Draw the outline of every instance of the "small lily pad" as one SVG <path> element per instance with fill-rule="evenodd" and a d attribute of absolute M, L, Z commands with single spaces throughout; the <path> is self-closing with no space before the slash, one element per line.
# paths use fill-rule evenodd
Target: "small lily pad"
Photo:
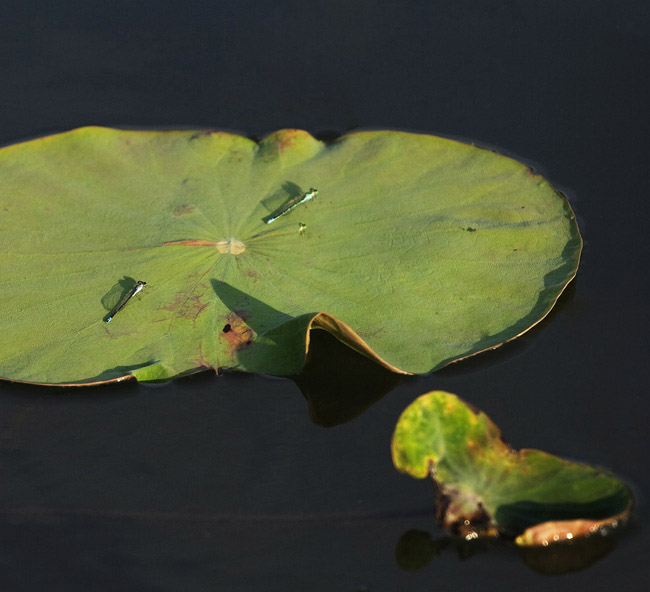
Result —
<path fill-rule="evenodd" d="M 538 450 L 526 449 L 515 451 L 503 442 L 499 429 L 484 413 L 473 409 L 455 395 L 440 390 L 421 396 L 404 411 L 398 421 L 392 442 L 393 461 L 397 469 L 417 478 L 433 477 L 438 493 L 436 504 L 438 520 L 441 526 L 469 540 L 482 536 L 503 536 L 523 546 L 548 545 L 555 542 L 564 542 L 616 528 L 628 519 L 632 505 L 632 497 L 628 488 L 608 471 L 564 459 Z"/>
<path fill-rule="evenodd" d="M 564 198 L 544 179 L 519 162 L 470 145 L 427 135 L 385 131 L 351 133 L 328 145 L 297 129 L 275 132 L 258 143 L 238 135 L 206 131 L 148 132 L 85 128 L 0 149 L 0 287 L 4 298 L 0 310 L 0 378 L 48 384 L 89 384 L 133 378 L 156 382 L 213 367 L 291 376 L 303 366 L 312 328 L 324 329 L 349 346 L 396 373 L 424 373 L 513 339 L 544 318 L 576 272 L 582 244 L 573 212 Z M 110 303 L 128 294 L 138 281 L 147 284 L 112 318 Z"/>

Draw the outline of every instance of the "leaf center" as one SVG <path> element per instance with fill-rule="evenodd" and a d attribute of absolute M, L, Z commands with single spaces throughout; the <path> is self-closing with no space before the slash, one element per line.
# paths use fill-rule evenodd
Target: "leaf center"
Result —
<path fill-rule="evenodd" d="M 240 241 L 232 237 L 231 238 L 222 240 L 216 243 L 216 247 L 220 253 L 237 255 L 240 254 L 246 250 L 246 246 Z"/>

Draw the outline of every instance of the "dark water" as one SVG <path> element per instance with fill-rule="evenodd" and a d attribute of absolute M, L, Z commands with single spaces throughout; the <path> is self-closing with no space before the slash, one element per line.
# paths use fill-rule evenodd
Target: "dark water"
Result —
<path fill-rule="evenodd" d="M 320 336 L 309 371 L 296 382 L 256 376 L 206 376 L 155 387 L 135 385 L 69 392 L 0 385 L 0 583 L 5 590 L 244 590 L 523 590 L 645 590 L 650 581 L 648 504 L 649 478 L 648 305 L 648 145 L 650 88 L 647 75 L 650 17 L 644 2 L 472 2 L 185 2 L 25 2 L 4 4 L 0 27 L 0 144 L 88 124 L 142 127 L 220 127 L 261 135 L 282 127 L 300 127 L 329 138 L 352 127 L 408 129 L 472 139 L 534 163 L 572 199 L 586 242 L 580 273 L 549 321 L 510 345 L 430 376 L 398 381 Z M 630 482 L 638 499 L 636 524 L 615 543 L 590 550 L 592 566 L 560 576 L 538 573 L 581 562 L 525 556 L 506 546 L 459 548 L 434 527 L 431 485 L 399 475 L 390 464 L 389 441 L 397 416 L 417 395 L 437 387 L 455 392 L 490 414 L 514 447 L 534 447 L 608 467 Z M 398 540 L 416 550 L 399 565 L 395 557 Z"/>

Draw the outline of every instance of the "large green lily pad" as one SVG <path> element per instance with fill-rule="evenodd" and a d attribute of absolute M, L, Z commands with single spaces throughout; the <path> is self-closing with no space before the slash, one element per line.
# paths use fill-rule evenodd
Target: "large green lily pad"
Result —
<path fill-rule="evenodd" d="M 576 272 L 582 244 L 573 213 L 564 198 L 527 166 L 487 150 L 433 136 L 394 132 L 354 132 L 327 146 L 299 129 L 275 132 L 259 143 L 237 135 L 202 131 L 147 132 L 84 128 L 0 149 L 0 327 L 0 377 L 13 380 L 59 384 L 104 382 L 134 376 L 140 380 L 163 380 L 206 368 L 226 368 L 288 376 L 303 367 L 311 329 L 320 327 L 391 370 L 421 374 L 517 337 L 545 316 Z M 147 284 L 109 324 L 104 321 L 112 305 L 139 280 Z M 319 194 L 269 224 L 269 217 L 312 189 Z"/>
<path fill-rule="evenodd" d="M 437 514 L 440 525 L 470 540 L 479 536 L 503 536 L 514 539 L 520 545 L 548 545 L 555 542 L 565 542 L 596 533 L 605 533 L 621 524 L 628 518 L 632 505 L 630 490 L 609 472 L 580 463 L 568 461 L 538 450 L 526 449 L 515 451 L 503 442 L 498 428 L 484 413 L 473 410 L 455 395 L 440 390 L 421 396 L 404 411 L 398 421 L 392 442 L 393 461 L 397 469 L 417 478 L 432 477 L 438 489 Z"/>

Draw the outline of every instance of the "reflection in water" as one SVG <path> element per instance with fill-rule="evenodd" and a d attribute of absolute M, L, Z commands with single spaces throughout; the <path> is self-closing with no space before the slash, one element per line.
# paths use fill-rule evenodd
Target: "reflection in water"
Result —
<path fill-rule="evenodd" d="M 299 374 L 291 377 L 307 400 L 311 417 L 314 422 L 325 427 L 331 427 L 348 422 L 357 417 L 404 381 L 409 380 L 409 376 L 395 374 L 346 346 L 325 330 L 312 329 L 307 363 Z M 516 356 L 530 346 L 526 340 L 547 325 L 574 297 L 576 281 L 572 280 L 548 316 L 522 338 L 521 337 L 498 348 L 458 362 L 437 371 L 441 375 L 450 376 L 471 371 Z"/>
<path fill-rule="evenodd" d="M 595 536 L 576 540 L 572 542 L 567 542 L 546 547 L 534 547 L 522 549 L 522 557 L 527 566 L 540 573 L 548 575 L 559 575 L 584 569 L 595 563 L 613 551 L 616 546 L 616 539 L 612 536 Z"/>
<path fill-rule="evenodd" d="M 593 536 L 555 544 L 545 547 L 517 547 L 507 542 L 497 539 L 478 539 L 466 540 L 461 538 L 445 536 L 433 540 L 428 532 L 417 530 L 407 530 L 396 543 L 395 556 L 398 566 L 405 571 L 414 571 L 426 567 L 434 557 L 438 556 L 448 548 L 455 550 L 460 560 L 466 560 L 481 552 L 487 552 L 505 549 L 518 553 L 526 565 L 533 570 L 544 575 L 560 575 L 585 569 L 608 555 L 616 546 L 616 538 L 612 536 Z"/>
<path fill-rule="evenodd" d="M 308 402 L 310 415 L 314 423 L 326 427 L 330 427 L 348 422 L 357 417 L 404 381 L 408 380 L 408 376 L 396 374 L 380 366 L 373 361 L 343 344 L 327 331 L 315 329 L 311 333 L 309 352 L 307 361 L 301 372 L 291 378 L 297 385 Z"/>

